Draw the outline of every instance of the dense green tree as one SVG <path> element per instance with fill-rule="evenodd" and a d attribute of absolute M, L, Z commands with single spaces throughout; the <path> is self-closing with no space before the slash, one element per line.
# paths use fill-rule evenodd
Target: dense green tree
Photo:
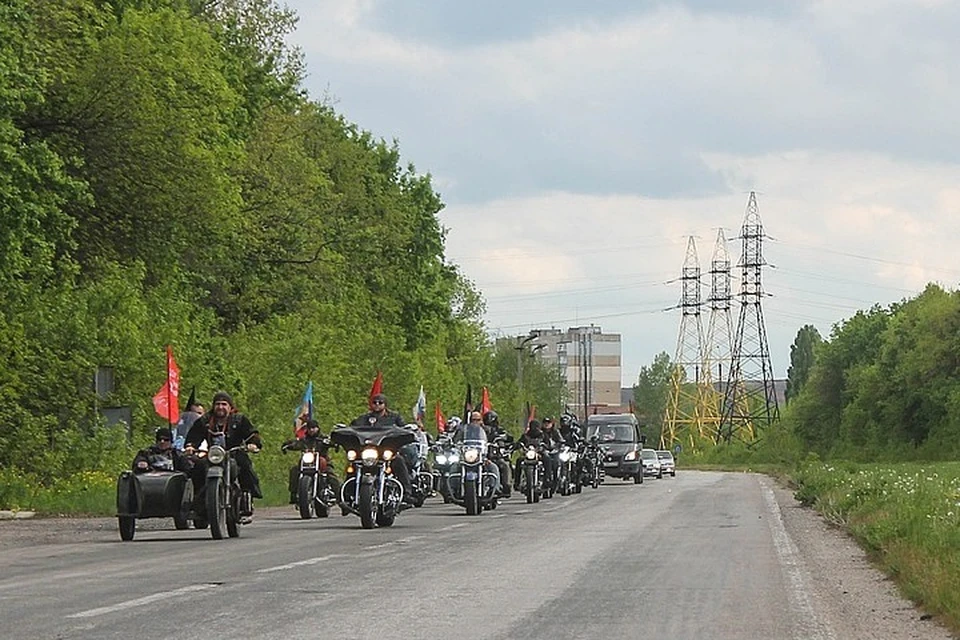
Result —
<path fill-rule="evenodd" d="M 649 366 L 641 366 L 637 382 L 633 388 L 633 392 L 635 411 L 649 425 L 649 434 L 658 440 L 663 426 L 663 420 L 670 391 L 670 380 L 673 369 L 669 355 L 665 352 L 658 353 Z"/>
<path fill-rule="evenodd" d="M 823 341 L 817 329 L 811 325 L 804 325 L 798 332 L 790 350 L 790 364 L 788 368 L 785 395 L 787 403 L 798 394 L 809 377 L 810 371 L 813 367 L 815 352 L 817 348 Z"/>

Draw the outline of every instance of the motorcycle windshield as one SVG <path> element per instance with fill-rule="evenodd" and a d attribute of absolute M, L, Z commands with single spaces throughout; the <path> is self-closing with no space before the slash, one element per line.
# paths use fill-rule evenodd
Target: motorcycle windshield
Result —
<path fill-rule="evenodd" d="M 467 425 L 464 430 L 463 439 L 464 444 L 468 444 L 481 445 L 485 446 L 487 442 L 487 438 L 485 430 L 481 426 L 475 425 Z"/>

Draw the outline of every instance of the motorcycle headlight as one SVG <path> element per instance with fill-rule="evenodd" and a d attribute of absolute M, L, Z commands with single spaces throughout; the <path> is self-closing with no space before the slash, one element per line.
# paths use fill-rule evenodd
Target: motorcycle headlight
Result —
<path fill-rule="evenodd" d="M 448 463 L 453 464 L 459 462 L 459 455 L 454 453 L 455 454 L 451 454 L 448 458 Z"/>
<path fill-rule="evenodd" d="M 357 451 L 355 450 L 348 450 L 347 453 L 347 457 L 348 461 L 354 461 L 357 457 Z"/>
<path fill-rule="evenodd" d="M 435 457 L 435 462 L 440 465 L 446 465 L 448 461 L 447 456 L 443 454 L 437 454 Z"/>
<path fill-rule="evenodd" d="M 478 449 L 474 448 L 467 448 L 464 452 L 464 458 L 465 462 L 470 463 L 475 463 L 479 459 L 480 453 Z"/>
<path fill-rule="evenodd" d="M 567 462 L 571 460 L 571 456 L 572 456 L 571 452 L 567 451 L 561 451 L 559 454 L 559 460 L 562 462 Z"/>
<path fill-rule="evenodd" d="M 392 459 L 394 454 L 392 450 L 386 449 L 388 450 L 384 450 L 383 455 L 384 460 L 388 461 Z"/>
<path fill-rule="evenodd" d="M 529 460 L 533 460 L 537 458 L 537 453 L 535 449 L 531 448 L 528 448 L 525 453 L 525 457 Z"/>
<path fill-rule="evenodd" d="M 309 465 L 315 464 L 315 459 L 316 455 L 314 451 L 307 451 L 302 454 L 302 463 Z"/>
<path fill-rule="evenodd" d="M 624 460 L 627 461 L 632 461 L 637 459 L 637 452 L 635 451 L 630 451 L 624 456 Z"/>
<path fill-rule="evenodd" d="M 364 448 L 361 454 L 361 458 L 364 464 L 372 464 L 376 462 L 378 458 L 378 453 L 377 449 L 372 447 Z"/>
<path fill-rule="evenodd" d="M 222 447 L 218 445 L 214 445 L 209 448 L 208 453 L 208 459 L 211 464 L 221 464 L 226 457 L 226 450 Z"/>

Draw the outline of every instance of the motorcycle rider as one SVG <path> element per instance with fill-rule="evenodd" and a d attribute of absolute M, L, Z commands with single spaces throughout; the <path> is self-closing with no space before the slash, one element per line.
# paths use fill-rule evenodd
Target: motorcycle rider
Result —
<path fill-rule="evenodd" d="M 238 451 L 235 456 L 238 469 L 238 478 L 241 488 L 244 493 L 240 509 L 240 524 L 247 524 L 252 521 L 253 509 L 253 499 L 263 497 L 252 463 L 247 451 L 259 451 L 262 447 L 262 441 L 259 433 L 246 415 L 237 412 L 232 397 L 224 391 L 219 391 L 213 396 L 212 410 L 198 418 L 187 433 L 184 452 L 192 456 L 205 440 L 210 444 L 215 436 L 224 435 L 226 449 L 246 445 L 246 451 Z M 194 483 L 195 495 L 199 496 L 206 479 L 206 473 L 209 463 L 205 457 L 198 459 L 192 470 L 192 478 Z"/>
<path fill-rule="evenodd" d="M 584 455 L 585 443 L 579 426 L 575 416 L 565 411 L 560 418 L 560 434 L 565 444 L 578 454 L 576 465 L 575 473 L 582 477 L 586 476 L 588 461 Z"/>
<path fill-rule="evenodd" d="M 545 478 L 549 480 L 550 486 L 556 487 L 557 475 L 559 468 L 559 448 L 564 444 L 564 440 L 551 417 L 545 417 L 542 422 L 541 430 L 543 444 L 549 453 L 544 457 L 545 469 Z"/>
<path fill-rule="evenodd" d="M 380 393 L 373 396 L 371 400 L 372 410 L 358 417 L 352 421 L 351 426 L 379 430 L 394 427 L 403 427 L 407 426 L 399 413 L 393 412 L 388 409 L 387 397 Z M 396 455 L 391 462 L 391 467 L 394 475 L 400 483 L 403 489 L 403 502 L 407 504 L 414 504 L 415 502 L 408 468 L 402 455 Z"/>
<path fill-rule="evenodd" d="M 525 432 L 520 438 L 515 446 L 516 449 L 523 450 L 530 446 L 533 446 L 539 449 L 542 442 L 543 436 L 540 422 L 534 419 L 530 421 Z M 515 462 L 513 488 L 516 491 L 520 492 L 520 483 L 523 473 L 522 468 L 524 457 L 520 456 Z M 549 456 L 543 456 L 543 462 L 545 470 L 548 468 L 546 458 Z"/>
<path fill-rule="evenodd" d="M 502 498 L 511 498 L 511 469 L 508 460 L 510 448 L 513 442 L 513 437 L 499 425 L 499 415 L 494 411 L 490 409 L 483 417 L 483 422 L 489 442 L 494 442 L 499 439 L 503 444 L 500 450 L 501 455 L 497 456 L 493 461 L 499 469 L 501 480 Z"/>
<path fill-rule="evenodd" d="M 463 442 L 467 426 L 482 428 L 489 441 L 489 432 L 483 423 L 483 417 L 480 411 L 471 411 L 469 415 L 469 423 L 459 425 L 453 437 L 453 442 Z M 484 468 L 485 472 L 493 474 L 496 480 L 496 491 L 503 493 L 503 486 L 501 482 L 501 472 L 499 466 L 486 457 L 484 461 Z"/>
<path fill-rule="evenodd" d="M 172 447 L 173 433 L 171 429 L 166 427 L 162 427 L 155 430 L 155 444 L 138 452 L 132 464 L 132 470 L 136 473 L 143 473 L 153 470 L 175 470 L 189 474 L 191 465 L 185 457 Z"/>
<path fill-rule="evenodd" d="M 338 503 L 340 499 L 340 483 L 329 464 L 329 453 L 330 443 L 329 439 L 321 433 L 318 421 L 309 418 L 305 423 L 302 431 L 297 438 L 285 442 L 280 446 L 283 453 L 289 450 L 296 450 L 300 451 L 309 450 L 315 451 L 321 457 L 320 470 L 326 474 L 329 485 L 337 497 Z M 289 478 L 290 504 L 297 504 L 297 497 L 300 472 L 300 462 L 290 467 Z"/>

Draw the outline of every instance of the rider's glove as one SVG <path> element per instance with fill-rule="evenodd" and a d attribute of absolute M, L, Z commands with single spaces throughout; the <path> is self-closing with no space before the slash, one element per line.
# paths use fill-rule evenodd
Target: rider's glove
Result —
<path fill-rule="evenodd" d="M 252 452 L 257 452 L 261 449 L 260 448 L 257 444 L 250 443 L 246 445 L 247 451 Z"/>

